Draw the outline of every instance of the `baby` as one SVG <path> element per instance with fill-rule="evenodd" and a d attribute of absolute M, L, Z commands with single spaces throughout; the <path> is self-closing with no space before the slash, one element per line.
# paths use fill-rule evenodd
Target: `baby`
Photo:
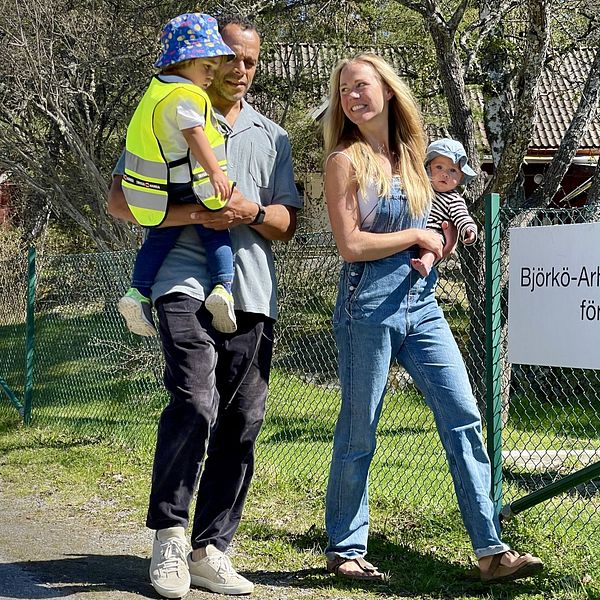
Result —
<path fill-rule="evenodd" d="M 442 221 L 452 221 L 457 228 L 458 238 L 466 245 L 472 245 L 477 239 L 477 227 L 467 209 L 464 199 L 455 189 L 460 185 L 466 185 L 477 175 L 469 165 L 465 150 L 460 142 L 447 138 L 443 138 L 432 143 L 427 147 L 425 166 L 428 172 L 435 195 L 428 221 L 427 227 L 436 230 L 443 236 Z M 426 250 L 422 250 L 420 258 L 411 260 L 411 265 L 424 277 L 428 276 L 435 261 L 435 254 Z"/>

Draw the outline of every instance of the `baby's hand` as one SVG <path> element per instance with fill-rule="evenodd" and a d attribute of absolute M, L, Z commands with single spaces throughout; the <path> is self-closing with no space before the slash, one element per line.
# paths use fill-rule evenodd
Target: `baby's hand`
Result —
<path fill-rule="evenodd" d="M 219 171 L 209 175 L 210 181 L 215 191 L 215 195 L 219 196 L 223 199 L 229 199 L 231 192 L 231 188 L 228 178 L 223 171 Z"/>
<path fill-rule="evenodd" d="M 468 227 L 465 232 L 463 243 L 468 244 L 466 245 L 472 244 L 476 241 L 477 237 L 477 232 L 475 228 L 473 227 Z"/>

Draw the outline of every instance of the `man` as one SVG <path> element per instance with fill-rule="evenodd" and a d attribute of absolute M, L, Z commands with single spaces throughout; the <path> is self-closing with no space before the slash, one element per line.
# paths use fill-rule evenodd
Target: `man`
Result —
<path fill-rule="evenodd" d="M 208 92 L 226 138 L 230 177 L 237 185 L 226 209 L 209 213 L 187 205 L 171 206 L 165 225 L 200 223 L 215 230 L 229 228 L 235 253 L 234 293 L 238 328 L 235 334 L 220 334 L 211 327 L 211 316 L 204 307 L 205 291 L 211 288 L 203 250 L 193 227 L 185 228 L 159 272 L 152 290 L 166 365 L 164 381 L 171 401 L 162 413 L 159 424 L 147 521 L 147 526 L 156 531 L 150 568 L 150 579 L 157 592 L 168 598 L 186 595 L 191 583 L 221 594 L 248 594 L 254 585 L 235 571 L 225 552 L 239 524 L 253 470 L 255 441 L 263 421 L 273 342 L 273 325 L 276 317 L 275 272 L 269 240 L 290 240 L 296 228 L 296 210 L 302 207 L 294 183 L 289 142 L 284 131 L 250 107 L 243 99 L 255 75 L 261 42 L 255 27 L 244 19 L 233 18 L 220 23 L 221 36 L 237 57 L 221 67 Z M 115 175 L 109 196 L 109 214 L 129 221 L 133 219 L 121 192 L 121 175 Z M 201 471 L 191 537 L 192 552 L 188 555 L 185 534 L 193 492 Z"/>

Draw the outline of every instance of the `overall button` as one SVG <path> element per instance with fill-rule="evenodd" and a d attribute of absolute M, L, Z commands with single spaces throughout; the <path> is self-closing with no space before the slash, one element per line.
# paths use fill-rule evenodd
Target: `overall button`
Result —
<path fill-rule="evenodd" d="M 349 274 L 352 276 L 358 276 L 358 273 L 353 271 Z"/>
<path fill-rule="evenodd" d="M 353 291 L 354 289 L 355 291 L 355 286 L 351 286 L 353 285 L 349 286 L 349 290 Z"/>

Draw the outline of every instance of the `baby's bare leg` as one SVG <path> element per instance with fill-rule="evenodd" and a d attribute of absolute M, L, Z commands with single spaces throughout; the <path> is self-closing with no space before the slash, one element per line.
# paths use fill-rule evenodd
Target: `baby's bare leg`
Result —
<path fill-rule="evenodd" d="M 420 273 L 422 277 L 427 277 L 431 271 L 432 268 L 435 261 L 435 255 L 433 252 L 426 250 L 422 250 L 420 258 L 411 259 L 411 266 L 415 269 Z"/>

